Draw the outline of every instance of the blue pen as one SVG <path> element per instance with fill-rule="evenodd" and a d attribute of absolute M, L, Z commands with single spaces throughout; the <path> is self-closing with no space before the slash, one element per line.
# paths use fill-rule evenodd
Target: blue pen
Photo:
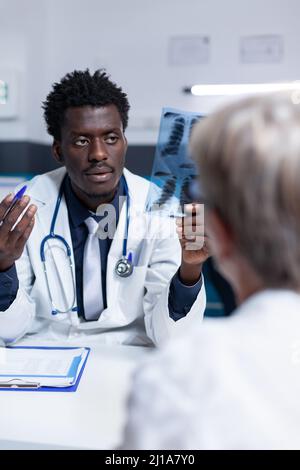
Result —
<path fill-rule="evenodd" d="M 25 185 L 16 193 L 10 206 L 5 213 L 1 221 L 0 222 L 0 226 L 1 226 L 4 220 L 7 215 L 12 209 L 15 205 L 23 196 L 27 188 L 27 185 Z"/>
<path fill-rule="evenodd" d="M 12 205 L 16 202 L 22 198 L 27 188 L 27 185 L 24 185 L 16 194 L 14 197 L 13 202 L 12 200 Z"/>

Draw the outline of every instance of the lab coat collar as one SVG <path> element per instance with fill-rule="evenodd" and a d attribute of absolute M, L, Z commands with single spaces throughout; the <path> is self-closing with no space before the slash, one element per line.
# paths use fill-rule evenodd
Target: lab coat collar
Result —
<path fill-rule="evenodd" d="M 125 168 L 123 173 L 127 183 L 130 200 L 130 204 L 131 208 L 134 208 L 136 212 L 144 212 L 145 207 L 148 194 L 148 191 L 145 191 L 145 184 L 146 180 L 143 178 L 132 173 Z M 150 185 L 150 183 L 147 184 Z"/>
<path fill-rule="evenodd" d="M 64 166 L 55 170 L 42 175 L 37 176 L 30 181 L 28 185 L 28 192 L 31 198 L 31 202 L 36 203 L 42 206 L 46 205 L 47 206 L 52 204 L 56 202 L 61 185 L 66 174 L 66 170 Z"/>
<path fill-rule="evenodd" d="M 31 199 L 43 205 L 50 205 L 56 202 L 59 190 L 66 173 L 65 167 L 62 167 L 43 175 L 35 178 L 29 183 L 29 188 Z M 123 173 L 127 183 L 129 195 L 132 207 L 139 207 L 142 211 L 145 206 L 147 194 L 145 192 L 145 179 L 138 176 L 132 173 L 128 170 L 125 167 Z"/>

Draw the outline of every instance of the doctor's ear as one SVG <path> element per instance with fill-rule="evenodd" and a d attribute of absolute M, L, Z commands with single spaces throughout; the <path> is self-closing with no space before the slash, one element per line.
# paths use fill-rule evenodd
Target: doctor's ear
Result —
<path fill-rule="evenodd" d="M 63 162 L 63 158 L 61 152 L 61 146 L 59 141 L 54 141 L 52 145 L 52 153 L 55 159 L 59 162 Z"/>

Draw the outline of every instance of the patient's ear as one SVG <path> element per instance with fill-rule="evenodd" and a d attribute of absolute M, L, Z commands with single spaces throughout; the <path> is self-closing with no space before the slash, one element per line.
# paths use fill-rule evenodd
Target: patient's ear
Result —
<path fill-rule="evenodd" d="M 54 139 L 52 146 L 52 153 L 55 159 L 60 163 L 64 162 L 63 161 L 63 159 L 61 151 L 61 145 L 59 141 L 55 140 Z"/>
<path fill-rule="evenodd" d="M 233 255 L 235 248 L 234 238 L 230 227 L 223 220 L 219 213 L 216 209 L 210 209 L 206 214 L 206 227 L 212 252 L 212 255 L 216 257 L 219 263 L 221 263 Z"/>

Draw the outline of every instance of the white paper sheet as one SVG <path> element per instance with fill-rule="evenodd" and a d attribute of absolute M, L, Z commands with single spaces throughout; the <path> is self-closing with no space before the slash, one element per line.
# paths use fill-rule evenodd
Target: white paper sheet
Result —
<path fill-rule="evenodd" d="M 46 349 L 18 348 L 1 348 L 0 360 L 0 384 L 21 384 L 36 383 L 40 386 L 44 386 L 63 387 L 72 385 L 76 380 L 79 374 L 88 352 L 85 348 L 67 349 Z"/>

